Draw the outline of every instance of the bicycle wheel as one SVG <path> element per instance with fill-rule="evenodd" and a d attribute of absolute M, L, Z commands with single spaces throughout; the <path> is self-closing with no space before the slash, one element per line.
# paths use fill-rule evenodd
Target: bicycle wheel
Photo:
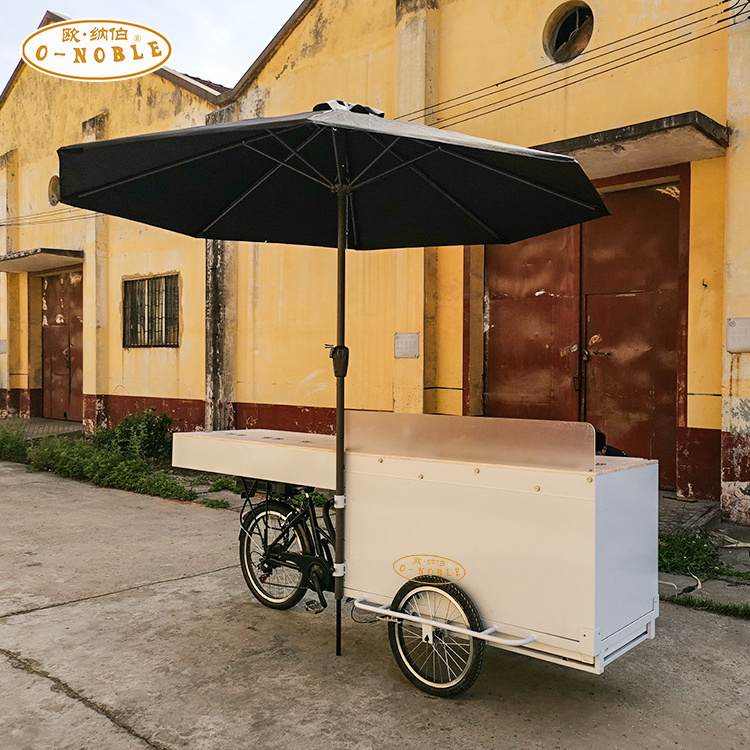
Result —
<path fill-rule="evenodd" d="M 269 501 L 248 512 L 242 519 L 239 541 L 240 562 L 244 578 L 252 594 L 265 606 L 276 609 L 289 609 L 300 601 L 307 590 L 301 570 L 269 561 L 268 553 L 274 551 L 310 554 L 311 547 L 306 530 L 302 524 L 296 524 L 281 534 L 286 519 L 294 510 L 291 506 L 275 501 Z"/>
<path fill-rule="evenodd" d="M 401 671 L 416 687 L 430 694 L 443 697 L 455 696 L 468 690 L 477 679 L 483 663 L 486 641 L 435 627 L 430 634 L 420 623 L 399 620 L 388 624 L 390 646 Z M 458 586 L 436 576 L 421 576 L 406 584 L 400 589 L 393 600 L 392 609 L 411 615 L 472 630 L 481 630 L 481 619 L 472 601 Z"/>

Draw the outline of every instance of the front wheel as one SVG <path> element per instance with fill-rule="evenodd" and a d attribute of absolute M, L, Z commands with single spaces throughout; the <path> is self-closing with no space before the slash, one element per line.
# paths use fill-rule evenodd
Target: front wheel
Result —
<path fill-rule="evenodd" d="M 458 695 L 469 689 L 477 679 L 483 663 L 485 651 L 485 641 L 434 626 L 428 626 L 404 620 L 399 620 L 388 624 L 390 646 L 396 661 L 404 675 L 418 688 L 432 695 L 447 697 Z M 421 576 L 404 585 L 393 599 L 392 609 L 406 614 L 481 632 L 481 619 L 471 599 L 456 585 L 436 576 Z"/>
<path fill-rule="evenodd" d="M 303 597 L 307 590 L 302 570 L 288 565 L 273 561 L 273 552 L 285 552 L 309 554 L 311 547 L 306 530 L 300 523 L 284 529 L 286 518 L 295 511 L 292 506 L 276 501 L 267 501 L 249 511 L 242 519 L 239 542 L 239 557 L 244 578 L 252 594 L 265 606 L 276 609 L 287 609 L 296 605 Z"/>

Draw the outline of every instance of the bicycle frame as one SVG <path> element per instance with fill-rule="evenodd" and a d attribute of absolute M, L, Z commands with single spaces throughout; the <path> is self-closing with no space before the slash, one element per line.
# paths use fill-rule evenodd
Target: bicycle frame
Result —
<path fill-rule="evenodd" d="M 313 488 L 272 482 L 264 480 L 249 480 L 240 477 L 244 490 L 244 503 L 240 514 L 241 524 L 247 512 L 253 513 L 271 500 L 282 500 L 294 508 L 291 500 L 301 490 L 305 497 L 305 504 L 288 515 L 280 529 L 274 531 L 270 539 L 268 525 L 264 530 L 263 546 L 265 550 L 264 561 L 273 566 L 283 566 L 302 572 L 305 585 L 317 593 L 322 608 L 328 606 L 322 591 L 333 591 L 333 550 L 335 546 L 335 531 L 329 515 L 333 500 L 329 500 L 323 508 L 323 519 L 326 529 L 320 526 L 312 496 Z M 302 526 L 312 546 L 312 555 L 286 551 L 296 527 Z M 250 502 L 260 485 L 265 483 L 265 499 L 257 504 Z"/>

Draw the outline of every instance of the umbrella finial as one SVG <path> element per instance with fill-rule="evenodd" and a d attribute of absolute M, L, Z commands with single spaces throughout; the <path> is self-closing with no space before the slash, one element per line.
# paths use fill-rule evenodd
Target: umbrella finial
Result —
<path fill-rule="evenodd" d="M 368 114 L 383 118 L 386 114 L 382 111 L 367 105 L 355 104 L 336 99 L 325 102 L 319 103 L 314 106 L 312 111 L 324 111 L 337 109 L 340 110 L 345 110 L 360 114 Z"/>

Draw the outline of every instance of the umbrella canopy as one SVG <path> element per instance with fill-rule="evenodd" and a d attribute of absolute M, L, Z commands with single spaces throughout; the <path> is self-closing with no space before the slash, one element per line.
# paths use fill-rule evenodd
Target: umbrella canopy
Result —
<path fill-rule="evenodd" d="M 445 245 L 510 243 L 607 214 L 605 206 L 579 165 L 569 157 L 521 148 L 416 124 L 400 122 L 341 108 L 281 117 L 256 119 L 64 147 L 59 150 L 61 200 L 68 204 L 120 216 L 196 237 L 336 247 L 338 243 L 337 187 L 347 193 L 347 247 L 360 250 Z"/>
<path fill-rule="evenodd" d="M 337 343 L 331 352 L 336 380 L 336 541 L 334 575 L 337 610 L 336 649 L 339 654 L 344 570 L 344 387 L 349 355 L 345 343 L 345 250 L 449 245 L 510 243 L 609 214 L 579 164 L 569 157 L 530 150 L 416 124 L 388 120 L 371 108 L 331 101 L 303 114 L 250 120 L 70 146 L 59 149 L 61 200 L 67 204 L 134 220 L 195 237 L 337 247 Z"/>

